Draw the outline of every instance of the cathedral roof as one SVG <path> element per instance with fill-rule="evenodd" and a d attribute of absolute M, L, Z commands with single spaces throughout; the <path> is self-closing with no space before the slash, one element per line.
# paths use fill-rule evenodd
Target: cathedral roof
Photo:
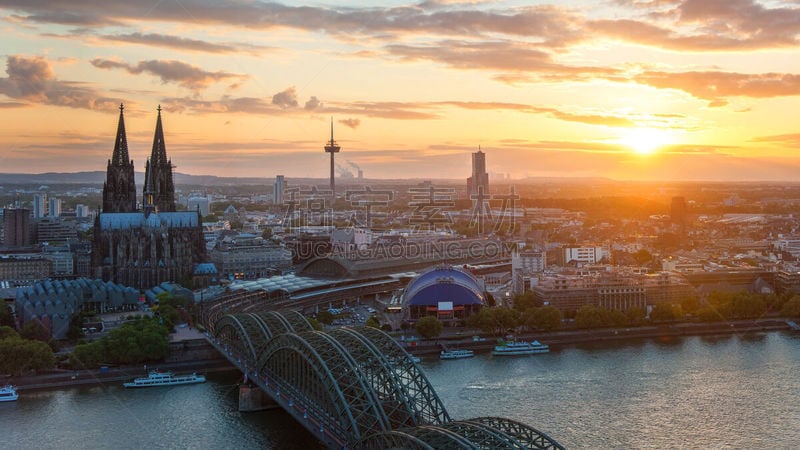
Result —
<path fill-rule="evenodd" d="M 140 212 L 132 213 L 101 213 L 99 217 L 100 230 L 109 230 L 126 229 L 143 228 L 146 224 L 149 226 L 158 226 L 163 225 L 170 228 L 195 227 L 200 225 L 197 212 L 161 212 L 157 214 L 150 214 L 150 218 L 154 217 L 161 222 L 159 225 L 151 224 L 150 219 L 146 218 L 144 213 Z"/>

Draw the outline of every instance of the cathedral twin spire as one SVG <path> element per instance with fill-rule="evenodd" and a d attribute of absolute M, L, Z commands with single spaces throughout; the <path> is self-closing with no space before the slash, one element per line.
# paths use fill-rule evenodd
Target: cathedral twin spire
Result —
<path fill-rule="evenodd" d="M 129 159 L 123 112 L 124 107 L 121 103 L 119 121 L 113 154 L 108 163 L 107 178 L 103 190 L 103 212 L 136 212 L 136 198 L 133 161 Z M 174 185 L 173 181 L 171 160 L 167 159 L 161 116 L 161 108 L 159 104 L 157 122 L 151 155 L 146 163 L 145 180 L 143 191 L 143 209 L 146 215 L 155 211 L 175 211 Z"/>

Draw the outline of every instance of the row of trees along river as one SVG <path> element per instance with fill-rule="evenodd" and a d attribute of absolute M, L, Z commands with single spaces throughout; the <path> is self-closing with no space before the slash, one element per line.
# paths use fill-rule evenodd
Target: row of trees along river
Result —
<path fill-rule="evenodd" d="M 187 300 L 164 293 L 159 296 L 153 317 L 133 315 L 122 325 L 98 339 L 88 342 L 84 340 L 82 324 L 92 318 L 78 313 L 73 318 L 66 342 L 55 341 L 37 321 L 28 322 L 18 333 L 13 327 L 13 320 L 7 306 L 0 307 L 0 374 L 20 375 L 59 367 L 77 369 L 98 367 L 103 364 L 128 365 L 159 361 L 168 355 L 168 336 L 183 313 L 187 320 L 191 315 L 192 304 Z M 513 307 L 488 307 L 464 321 L 463 326 L 494 335 L 526 331 L 553 331 L 565 328 L 583 329 L 638 326 L 651 324 L 688 321 L 697 322 L 709 322 L 768 317 L 800 318 L 800 294 L 773 295 L 744 292 L 732 293 L 713 292 L 702 302 L 695 297 L 688 297 L 679 303 L 659 305 L 653 308 L 648 317 L 643 308 L 632 308 L 625 311 L 608 310 L 592 305 L 585 305 L 576 311 L 565 314 L 555 307 L 542 305 L 530 292 L 514 297 Z M 434 316 L 419 319 L 414 326 L 417 333 L 424 338 L 437 338 L 443 330 L 442 323 Z M 326 311 L 321 311 L 316 318 L 309 318 L 316 329 L 321 329 L 321 325 L 333 322 L 338 317 Z M 377 319 L 371 317 L 365 325 L 377 327 L 381 326 Z M 57 352 L 63 347 L 72 348 L 72 352 Z"/>

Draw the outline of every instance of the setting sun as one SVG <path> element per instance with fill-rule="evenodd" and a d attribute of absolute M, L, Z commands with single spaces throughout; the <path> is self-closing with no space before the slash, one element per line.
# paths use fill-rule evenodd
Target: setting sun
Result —
<path fill-rule="evenodd" d="M 627 147 L 637 154 L 644 155 L 652 154 L 661 148 L 672 143 L 672 139 L 669 133 L 665 130 L 652 128 L 634 128 L 629 130 L 622 136 L 618 139 L 618 143 Z"/>

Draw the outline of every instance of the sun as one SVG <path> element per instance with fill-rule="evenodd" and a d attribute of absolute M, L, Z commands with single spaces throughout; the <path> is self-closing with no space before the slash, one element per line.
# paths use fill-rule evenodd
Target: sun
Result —
<path fill-rule="evenodd" d="M 631 128 L 617 140 L 618 143 L 627 147 L 639 155 L 649 155 L 654 153 L 661 148 L 672 143 L 673 139 L 667 130 L 652 128 Z"/>

